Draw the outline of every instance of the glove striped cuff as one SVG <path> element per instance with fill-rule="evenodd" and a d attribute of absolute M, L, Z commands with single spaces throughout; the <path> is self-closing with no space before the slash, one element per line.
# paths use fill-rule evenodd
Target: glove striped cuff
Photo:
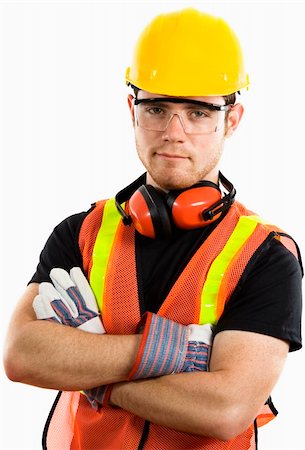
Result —
<path fill-rule="evenodd" d="M 188 340 L 188 331 L 186 327 L 173 321 L 147 311 L 144 315 L 138 327 L 144 326 L 143 336 L 141 342 L 136 361 L 128 377 L 128 380 L 156 377 L 179 372 L 181 371 L 186 355 Z"/>
<path fill-rule="evenodd" d="M 208 369 L 209 356 L 211 347 L 209 345 L 202 342 L 193 341 L 189 341 L 187 349 L 187 355 L 183 365 L 182 372 L 207 371 Z"/>
<path fill-rule="evenodd" d="M 111 384 L 107 385 L 101 386 L 94 388 L 88 389 L 83 391 L 84 394 L 87 398 L 92 408 L 96 410 L 97 411 L 102 407 L 104 407 L 109 406 L 108 401 L 109 401 L 113 385 Z"/>

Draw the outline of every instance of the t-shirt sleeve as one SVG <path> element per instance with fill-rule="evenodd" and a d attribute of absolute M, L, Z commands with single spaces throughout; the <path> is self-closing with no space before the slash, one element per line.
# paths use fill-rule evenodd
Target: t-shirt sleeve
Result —
<path fill-rule="evenodd" d="M 226 306 L 215 328 L 215 334 L 225 330 L 239 330 L 255 332 L 272 336 L 290 342 L 290 351 L 301 349 L 301 324 L 302 292 L 301 288 L 302 272 L 300 264 L 292 253 L 277 240 L 273 239 L 269 248 L 258 257 L 252 269 L 244 280 L 242 279 Z"/>
<path fill-rule="evenodd" d="M 64 220 L 57 226 L 55 228 L 48 239 L 40 255 L 39 263 L 35 272 L 29 283 L 35 282 L 40 283 L 46 281 L 51 281 L 49 275 L 51 269 L 57 267 L 62 268 L 68 271 L 73 267 L 82 267 L 82 258 L 78 243 L 79 232 L 84 219 L 89 212 L 89 211 L 73 215 Z"/>

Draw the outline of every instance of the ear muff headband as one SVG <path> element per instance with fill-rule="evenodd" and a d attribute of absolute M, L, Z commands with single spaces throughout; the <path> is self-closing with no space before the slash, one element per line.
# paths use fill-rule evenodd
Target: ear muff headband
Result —
<path fill-rule="evenodd" d="M 121 204 L 130 199 L 130 198 L 136 191 L 138 189 L 143 185 L 145 184 L 146 180 L 146 172 L 139 177 L 139 178 L 134 181 L 129 185 L 120 191 L 119 191 L 115 197 L 115 201 L 116 207 L 119 213 L 121 214 L 124 225 L 131 225 L 132 223 L 132 219 L 130 215 L 122 208 Z"/>
<path fill-rule="evenodd" d="M 236 194 L 236 190 L 231 182 L 219 171 L 219 179 L 222 185 L 229 192 L 218 201 L 212 205 L 206 210 L 202 212 L 203 219 L 206 221 L 213 219 L 217 214 L 221 213 L 225 213 L 230 207 L 234 203 Z"/>

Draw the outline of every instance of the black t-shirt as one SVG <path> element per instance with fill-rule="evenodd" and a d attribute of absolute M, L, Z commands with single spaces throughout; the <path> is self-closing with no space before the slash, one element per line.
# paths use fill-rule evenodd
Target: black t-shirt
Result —
<path fill-rule="evenodd" d="M 301 285 L 302 271 L 300 265 L 294 256 L 277 239 L 271 239 L 269 243 L 257 257 L 250 271 L 246 271 L 237 286 L 215 328 L 215 334 L 224 330 L 241 330 L 262 333 L 290 342 L 290 351 L 301 349 Z M 206 227 L 187 231 L 175 228 L 171 238 L 165 240 L 151 239 L 143 236 L 136 232 L 136 262 L 138 277 L 138 286 L 141 314 L 145 311 L 157 312 L 174 283 L 192 256 L 218 223 L 214 223 Z M 79 233 L 83 220 L 91 210 L 71 216 L 57 226 L 49 238 L 40 256 L 40 260 L 37 269 L 30 282 L 37 282 L 50 281 L 49 274 L 52 268 L 60 267 L 68 271 L 73 267 L 77 266 L 82 267 L 82 258 L 78 244 Z"/>

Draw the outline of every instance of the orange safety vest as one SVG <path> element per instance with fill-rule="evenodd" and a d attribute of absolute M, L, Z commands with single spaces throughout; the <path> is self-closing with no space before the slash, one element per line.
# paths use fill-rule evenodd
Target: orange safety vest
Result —
<path fill-rule="evenodd" d="M 196 252 L 178 278 L 157 313 L 184 325 L 209 323 L 216 324 L 251 258 L 255 259 L 255 251 L 273 238 L 279 239 L 298 258 L 298 253 L 294 241 L 275 226 L 265 223 L 239 203 L 235 202 L 229 211 Z M 44 432 L 44 448 L 51 450 L 79 449 L 84 450 L 138 450 L 141 439 L 145 450 L 200 449 L 210 450 L 237 449 L 242 450 L 255 449 L 256 426 L 261 426 L 274 418 L 276 412 L 271 403 L 266 403 L 252 426 L 234 439 L 224 442 L 216 439 L 178 431 L 151 423 L 145 441 L 142 437 L 145 420 L 120 408 L 104 407 L 98 412 L 92 409 L 86 397 L 78 392 L 61 392 L 54 404 Z M 137 280 L 135 250 L 135 231 L 133 227 L 124 226 L 113 199 L 97 203 L 94 209 L 85 219 L 80 230 L 79 245 L 83 259 L 83 267 L 97 300 L 106 332 L 110 334 L 134 334 L 140 319 L 139 302 L 137 298 Z"/>

